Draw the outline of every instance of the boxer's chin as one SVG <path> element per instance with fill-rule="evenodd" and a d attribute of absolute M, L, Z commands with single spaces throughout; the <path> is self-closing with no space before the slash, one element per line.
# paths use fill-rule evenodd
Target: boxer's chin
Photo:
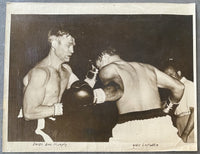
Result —
<path fill-rule="evenodd" d="M 72 57 L 65 57 L 64 62 L 69 62 L 71 58 Z"/>

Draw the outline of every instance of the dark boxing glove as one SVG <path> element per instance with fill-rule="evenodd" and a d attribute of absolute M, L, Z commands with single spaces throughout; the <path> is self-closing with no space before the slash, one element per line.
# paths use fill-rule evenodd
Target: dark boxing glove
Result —
<path fill-rule="evenodd" d="M 71 90 L 70 88 L 72 97 L 74 103 L 80 107 L 89 106 L 89 105 L 93 105 L 94 97 L 93 90 L 89 85 L 87 82 L 83 81 L 78 81 L 74 82 L 71 86 Z"/>
<path fill-rule="evenodd" d="M 69 90 L 65 90 L 62 96 L 61 102 L 63 102 L 63 113 L 66 114 L 66 113 L 77 109 L 77 107 L 82 107 L 89 106 L 102 103 L 104 102 L 106 97 L 104 92 L 103 89 L 100 88 L 96 89 L 93 90 L 89 85 L 87 82 L 78 80 L 79 81 L 76 81 L 72 84 L 70 89 Z"/>

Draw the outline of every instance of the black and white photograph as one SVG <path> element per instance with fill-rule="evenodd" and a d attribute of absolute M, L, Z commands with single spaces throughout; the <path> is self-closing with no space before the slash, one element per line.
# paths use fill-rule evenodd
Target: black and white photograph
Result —
<path fill-rule="evenodd" d="M 3 131 L 3 152 L 92 152 L 107 151 L 111 152 L 164 151 L 197 151 L 197 119 L 196 64 L 196 49 L 195 4 L 132 3 L 31 3 L 8 3 L 6 17 L 6 40 L 5 49 Z"/>

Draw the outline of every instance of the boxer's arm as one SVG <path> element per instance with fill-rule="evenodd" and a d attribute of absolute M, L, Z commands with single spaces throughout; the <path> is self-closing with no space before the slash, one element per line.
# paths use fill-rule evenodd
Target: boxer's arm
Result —
<path fill-rule="evenodd" d="M 190 108 L 190 111 L 191 113 L 186 126 L 185 127 L 185 128 L 182 134 L 181 135 L 182 140 L 185 142 L 187 142 L 188 137 L 191 132 L 194 128 L 194 113 L 195 97 L 195 90 L 194 83 L 192 82 L 188 82 L 191 84 L 187 85 L 187 88 L 185 92 L 186 92 L 187 96 L 187 101 Z"/>
<path fill-rule="evenodd" d="M 163 88 L 169 89 L 171 91 L 170 100 L 171 101 L 174 103 L 178 103 L 182 97 L 184 90 L 184 86 L 181 82 L 174 78 L 169 76 L 166 74 L 155 68 L 154 68 L 157 78 L 157 83 L 158 87 Z"/>
<path fill-rule="evenodd" d="M 186 126 L 181 136 L 181 137 L 185 143 L 186 141 L 187 143 L 187 139 L 189 135 L 194 128 L 194 108 L 190 108 L 191 113 Z"/>
<path fill-rule="evenodd" d="M 187 100 L 189 107 L 194 108 L 196 104 L 196 100 L 195 95 L 196 94 L 195 91 L 195 87 L 194 83 L 190 81 L 188 85 L 187 86 L 187 91 L 186 89 L 187 96 Z"/>
<path fill-rule="evenodd" d="M 69 83 L 68 81 L 67 89 L 69 89 L 74 82 L 79 80 L 79 78 L 72 72 L 69 78 Z"/>
<path fill-rule="evenodd" d="M 103 88 L 102 86 L 103 91 L 104 91 L 106 96 L 105 101 L 115 101 L 121 98 L 123 94 L 124 89 L 122 80 L 121 79 L 121 78 L 117 72 L 115 68 L 115 65 L 114 65 L 110 64 L 112 65 L 107 66 L 100 70 L 99 75 L 99 77 L 102 82 L 104 86 Z"/>
<path fill-rule="evenodd" d="M 74 82 L 79 80 L 79 79 L 73 72 L 71 68 L 68 64 L 62 64 L 62 68 L 68 71 L 68 73 L 70 73 L 68 84 L 67 83 L 66 89 L 69 89 Z"/>
<path fill-rule="evenodd" d="M 93 88 L 95 86 L 96 82 L 96 78 L 98 73 L 98 69 L 93 65 L 90 67 L 92 67 L 91 70 L 88 71 L 86 77 L 84 81 L 88 83 L 90 86 L 91 87 Z"/>
<path fill-rule="evenodd" d="M 46 106 L 42 105 L 43 100 L 45 96 L 45 86 L 44 86 L 47 79 L 47 74 L 44 70 L 40 69 L 36 69 L 34 70 L 33 70 L 30 76 L 29 82 L 24 92 L 23 105 L 23 110 L 25 119 L 28 120 L 38 119 L 48 117 L 54 115 L 54 106 Z"/>

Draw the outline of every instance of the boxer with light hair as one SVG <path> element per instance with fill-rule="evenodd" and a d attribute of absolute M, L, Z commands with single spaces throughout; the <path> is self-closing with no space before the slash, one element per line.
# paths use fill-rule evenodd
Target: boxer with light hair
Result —
<path fill-rule="evenodd" d="M 174 66 L 170 65 L 164 69 L 164 71 L 165 73 L 177 79 L 185 85 L 185 88 L 183 96 L 179 103 L 179 105 L 174 112 L 175 118 L 175 124 L 178 130 L 178 133 L 184 142 L 194 142 L 194 112 L 195 94 L 195 90 L 194 83 L 191 81 L 182 76 L 182 75 L 181 71 L 176 70 Z"/>
<path fill-rule="evenodd" d="M 56 127 L 55 124 L 56 116 L 60 116 L 63 115 L 63 105 L 61 101 L 62 96 L 64 91 L 70 88 L 75 81 L 79 80 L 73 72 L 71 68 L 66 62 L 69 62 L 71 57 L 74 52 L 75 40 L 70 34 L 69 32 L 65 30 L 63 26 L 58 26 L 50 30 L 48 34 L 48 39 L 50 46 L 50 50 L 48 56 L 46 57 L 27 73 L 23 80 L 24 86 L 23 111 L 23 115 L 26 120 L 38 120 L 37 127 L 35 131 L 36 134 L 41 135 L 45 142 L 52 142 L 56 137 L 55 129 L 51 127 Z M 92 87 L 95 83 L 95 74 L 92 79 L 86 78 L 86 82 Z"/>
<path fill-rule="evenodd" d="M 119 112 L 118 123 L 112 130 L 112 136 L 109 141 L 111 142 L 136 143 L 157 143 L 171 145 L 175 145 L 181 141 L 180 137 L 177 134 L 177 130 L 172 123 L 171 118 L 168 114 L 171 109 L 177 105 L 181 98 L 183 94 L 184 90 L 184 85 L 176 79 L 172 78 L 153 66 L 146 64 L 135 62 L 128 62 L 120 58 L 115 49 L 111 48 L 107 48 L 99 55 L 96 61 L 97 68 L 99 68 L 99 77 L 102 82 L 104 86 L 101 88 L 94 91 L 95 98 L 97 103 L 102 103 L 106 101 L 115 101 Z M 158 90 L 158 86 L 160 88 L 166 88 L 170 90 L 171 94 L 168 99 L 169 103 L 169 106 L 163 109 Z"/>

